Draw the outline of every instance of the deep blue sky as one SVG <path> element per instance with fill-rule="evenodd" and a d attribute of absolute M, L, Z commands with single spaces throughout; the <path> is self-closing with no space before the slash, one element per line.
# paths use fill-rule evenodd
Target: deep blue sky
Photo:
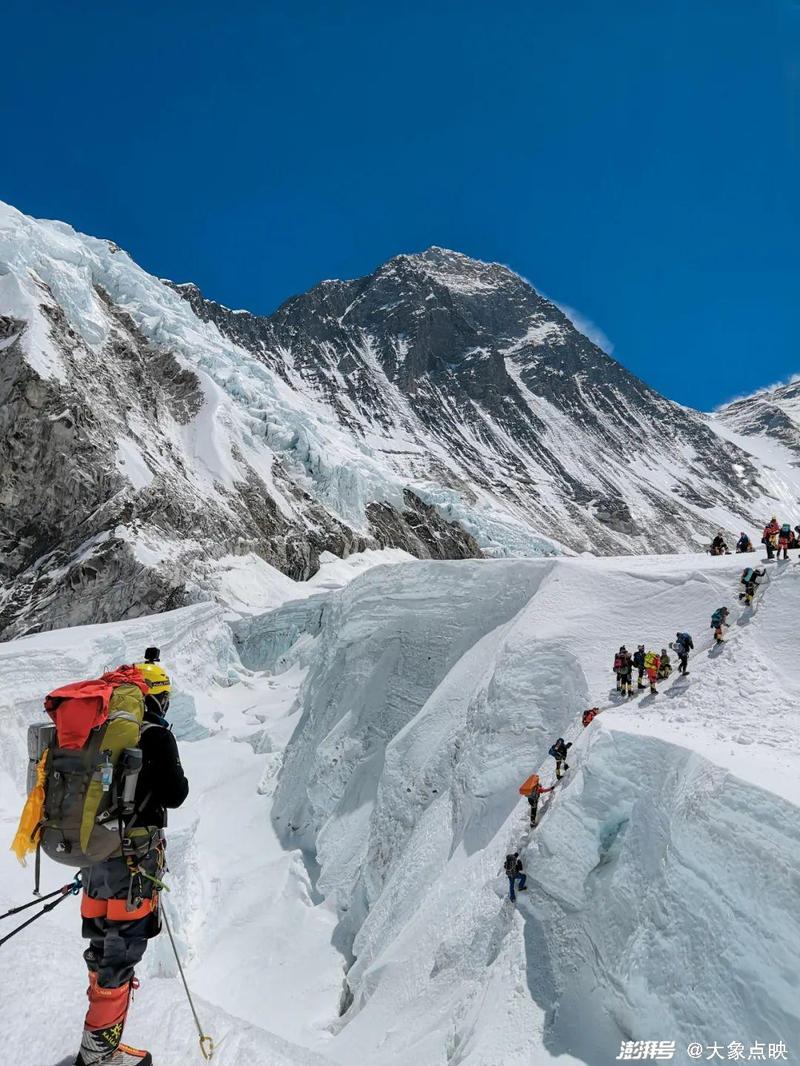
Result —
<path fill-rule="evenodd" d="M 10 2 L 3 10 L 3 70 L 0 82 L 0 196 L 30 214 L 63 219 L 86 232 L 115 239 L 152 273 L 198 283 L 208 296 L 263 313 L 323 278 L 363 275 L 394 254 L 438 244 L 508 264 L 549 295 L 581 311 L 610 337 L 617 357 L 662 392 L 701 408 L 800 371 L 800 0 L 559 0 L 494 3 L 483 0 L 247 3 L 240 0 L 154 3 Z"/>

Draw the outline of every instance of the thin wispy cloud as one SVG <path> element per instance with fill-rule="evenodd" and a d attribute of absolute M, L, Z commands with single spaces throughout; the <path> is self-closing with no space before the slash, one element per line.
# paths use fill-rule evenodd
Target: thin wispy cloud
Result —
<path fill-rule="evenodd" d="M 599 326 L 578 310 L 557 300 L 551 300 L 571 321 L 577 330 L 608 354 L 612 355 L 614 351 L 614 344 L 604 331 Z"/>

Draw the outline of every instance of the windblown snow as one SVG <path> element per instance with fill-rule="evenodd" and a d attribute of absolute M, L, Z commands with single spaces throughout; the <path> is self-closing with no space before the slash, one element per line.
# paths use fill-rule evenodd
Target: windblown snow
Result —
<path fill-rule="evenodd" d="M 33 635 L 0 647 L 0 789 L 3 833 L 10 841 L 22 799 L 26 730 L 48 689 L 136 657 L 147 644 L 158 643 L 175 681 L 172 716 L 192 792 L 169 826 L 170 891 L 166 900 L 204 1027 L 216 1038 L 219 1066 L 537 1066 L 556 1060 L 606 1066 L 618 1057 L 622 1040 L 675 1041 L 675 1062 L 687 1062 L 688 1044 L 719 1045 L 786 1042 L 790 1062 L 800 1053 L 800 1005 L 796 962 L 800 946 L 800 751 L 794 621 L 800 611 L 800 578 L 793 564 L 777 564 L 750 612 L 737 606 L 740 558 L 676 557 L 423 562 L 374 567 L 348 581 L 320 582 L 311 596 L 272 599 L 273 609 L 232 619 L 207 602 L 151 618 Z M 84 973 L 77 907 L 68 902 L 2 948 L 0 987 L 6 1048 L 24 1066 L 54 1066 L 71 1061 L 82 1021 Z M 152 1049 L 157 1066 L 200 1061 L 193 1026 L 164 936 L 145 955 L 127 1037 Z M 680 628 L 696 638 L 689 679 L 662 683 L 659 694 L 615 703 L 611 660 L 619 643 L 664 647 Z M 533 832 L 517 786 L 532 770 L 553 781 L 548 747 L 559 734 L 573 741 L 568 774 L 542 808 Z M 5 852 L 0 881 L 1 909 L 28 899 L 31 874 Z M 529 890 L 512 906 L 501 870 L 505 853 L 517 848 L 529 875 Z M 710 614 L 723 603 L 733 608 L 726 645 L 711 648 Z M 44 863 L 43 889 L 63 883 L 64 869 Z M 580 711 L 596 703 L 604 712 L 584 731 Z"/>

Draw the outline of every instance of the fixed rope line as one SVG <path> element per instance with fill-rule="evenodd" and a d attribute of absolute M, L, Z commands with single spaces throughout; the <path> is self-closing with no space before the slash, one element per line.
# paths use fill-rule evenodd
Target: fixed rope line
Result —
<path fill-rule="evenodd" d="M 177 949 L 165 907 L 162 900 L 161 911 L 178 968 L 198 1033 L 201 1053 L 206 1061 L 210 1061 L 214 1053 L 215 1047 L 213 1038 L 204 1034 L 188 985 Z"/>

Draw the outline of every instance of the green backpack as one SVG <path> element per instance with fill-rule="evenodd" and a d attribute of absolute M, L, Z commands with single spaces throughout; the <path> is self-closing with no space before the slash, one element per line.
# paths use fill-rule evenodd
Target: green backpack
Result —
<path fill-rule="evenodd" d="M 134 796 L 143 758 L 139 745 L 144 720 L 146 683 L 135 667 L 122 667 L 98 679 L 69 685 L 48 694 L 44 704 L 55 725 L 33 725 L 29 729 L 29 779 L 45 752 L 45 799 L 39 842 L 43 852 L 56 862 L 81 869 L 122 854 L 122 844 L 135 818 Z"/>

